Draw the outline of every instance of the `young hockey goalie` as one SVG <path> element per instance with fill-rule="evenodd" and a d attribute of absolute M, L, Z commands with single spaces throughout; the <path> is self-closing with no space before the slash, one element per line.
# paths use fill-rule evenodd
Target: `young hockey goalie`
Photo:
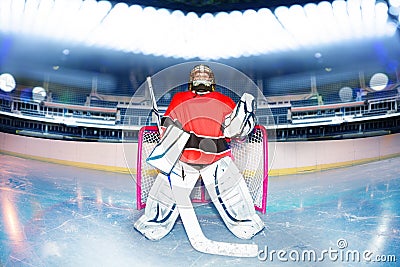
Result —
<path fill-rule="evenodd" d="M 237 104 L 227 96 L 215 91 L 216 84 L 213 72 L 208 66 L 200 64 L 194 67 L 190 74 L 188 91 L 175 94 L 162 120 L 162 139 L 146 161 L 160 171 L 151 189 L 146 203 L 145 212 L 134 225 L 136 229 L 149 239 L 158 240 L 167 235 L 171 230 L 179 215 L 177 198 L 188 197 L 200 176 L 204 183 L 213 203 L 218 211 L 228 229 L 236 236 L 243 239 L 249 239 L 263 229 L 264 225 L 255 211 L 253 201 L 243 177 L 233 161 L 228 141 L 232 138 L 242 138 L 249 134 L 255 126 L 254 99 L 252 95 L 245 93 Z M 192 208 L 189 204 L 187 208 Z"/>

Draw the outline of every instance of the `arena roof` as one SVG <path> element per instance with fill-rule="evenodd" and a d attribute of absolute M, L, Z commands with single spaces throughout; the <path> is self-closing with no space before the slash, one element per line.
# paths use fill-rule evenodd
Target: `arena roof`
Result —
<path fill-rule="evenodd" d="M 134 76 L 138 83 L 143 82 L 147 75 L 151 75 L 164 68 L 172 65 L 194 60 L 203 60 L 204 58 L 193 57 L 165 56 L 155 53 L 129 52 L 118 50 L 103 46 L 93 46 L 83 45 L 77 42 L 66 42 L 62 39 L 53 39 L 29 33 L 28 8 L 24 8 L 23 19 L 19 28 L 13 32 L 4 30 L 5 24 L 1 22 L 4 17 L 5 8 L 0 8 L 3 13 L 0 19 L 0 73 L 11 72 L 29 78 L 36 78 L 42 80 L 49 76 L 67 79 L 72 75 L 75 77 L 102 74 L 127 82 Z M 204 59 L 227 64 L 243 71 L 254 79 L 292 75 L 307 75 L 311 72 L 327 72 L 335 73 L 352 71 L 356 72 L 363 69 L 371 69 L 397 71 L 400 57 L 400 47 L 397 29 L 398 20 L 396 16 L 388 15 L 388 21 L 393 21 L 394 33 L 386 36 L 381 30 L 374 33 L 382 36 L 350 35 L 346 41 L 326 44 L 321 36 L 312 36 L 313 45 L 308 45 L 302 35 L 295 36 L 300 43 L 306 43 L 294 49 L 279 49 L 266 53 L 245 54 L 241 56 Z M 288 7 L 281 9 L 286 12 L 290 6 L 296 5 L 296 12 L 307 4 L 321 2 L 288 0 L 282 1 L 245 1 L 227 0 L 191 1 L 169 0 L 162 1 L 152 0 L 127 0 L 111 2 L 110 11 L 119 4 L 124 3 L 128 6 L 137 5 L 174 10 L 181 10 L 184 16 L 191 12 L 196 12 L 199 20 L 205 13 L 211 13 L 214 17 L 220 10 L 232 15 L 231 11 L 266 8 L 278 16 L 275 7 L 279 6 Z M 200 52 L 209 50 L 209 45 L 215 43 L 219 35 L 212 35 L 207 32 L 199 37 L 205 45 L 194 50 Z M 232 40 L 221 45 L 222 51 L 227 50 L 244 39 L 249 38 L 239 34 L 233 35 Z M 378 4 L 380 1 L 368 0 L 349 0 L 345 2 L 354 4 L 361 3 Z M 123 21 L 111 30 L 117 33 L 124 27 L 130 27 Z M 61 26 L 54 26 L 50 33 L 65 33 Z M 325 37 L 331 37 L 332 31 L 325 29 L 322 32 Z M 18 3 L 22 1 L 3 0 L 0 4 L 11 3 Z M 110 37 L 108 33 L 99 36 L 102 41 Z M 160 40 L 155 45 L 162 46 L 168 43 Z M 276 21 L 285 26 L 285 21 L 278 17 Z M 277 39 L 277 35 L 267 36 L 267 40 Z M 390 7 L 389 2 L 382 2 L 382 6 Z M 38 33 L 46 32 L 46 28 L 39 28 Z M 71 36 L 75 38 L 78 34 L 72 31 Z M 19 16 L 10 16 L 13 22 Z M 318 21 L 314 21 L 312 26 L 318 26 Z M 359 21 L 373 21 L 366 18 Z M 47 0 L 48 3 L 60 0 Z M 170 50 L 174 50 L 173 46 L 169 45 Z M 288 34 L 297 35 L 295 31 Z M 118 37 L 115 42 L 120 43 Z M 76 2 L 82 0 L 70 0 Z M 341 3 L 345 1 L 335 0 Z M 260 29 L 254 26 L 256 31 Z M 31 3 L 35 1 L 25 1 Z M 331 25 L 337 27 L 341 25 Z M 76 17 L 72 16 L 74 21 Z"/>

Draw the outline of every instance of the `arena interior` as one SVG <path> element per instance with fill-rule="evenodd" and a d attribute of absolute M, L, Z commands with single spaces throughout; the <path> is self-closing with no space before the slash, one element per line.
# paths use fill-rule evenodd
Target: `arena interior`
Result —
<path fill-rule="evenodd" d="M 172 266 L 185 263 L 191 266 L 291 265 L 295 262 L 305 266 L 370 264 L 374 266 L 395 265 L 400 245 L 399 185 L 400 181 L 400 74 L 399 1 L 363 0 L 307 1 L 228 1 L 130 0 L 125 1 L 67 0 L 1 0 L 0 8 L 0 266 Z M 217 241 L 258 244 L 258 257 L 246 258 L 213 255 L 199 252 L 193 248 L 179 219 L 172 232 L 160 241 L 149 241 L 132 227 L 141 214 L 157 172 L 144 161 L 158 141 L 157 118 L 152 99 L 153 93 L 160 115 L 164 113 L 174 95 L 187 90 L 190 70 L 197 64 L 208 64 L 215 73 L 216 90 L 238 102 L 244 92 L 255 96 L 257 128 L 244 142 L 231 146 L 253 198 L 258 213 L 267 226 L 250 241 L 237 239 L 226 229 L 200 180 L 191 195 L 198 219 L 206 236 Z"/>

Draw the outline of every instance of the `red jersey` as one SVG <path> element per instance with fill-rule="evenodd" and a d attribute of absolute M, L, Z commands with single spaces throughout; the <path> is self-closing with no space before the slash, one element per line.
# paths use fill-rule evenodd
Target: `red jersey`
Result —
<path fill-rule="evenodd" d="M 178 120 L 182 125 L 183 129 L 191 134 L 180 159 L 183 162 L 195 164 L 209 164 L 214 162 L 225 156 L 231 156 L 230 148 L 222 132 L 221 126 L 225 119 L 225 117 L 231 113 L 236 105 L 231 98 L 218 92 L 212 92 L 201 95 L 195 93 L 191 91 L 176 93 L 163 117 L 163 122 Z"/>

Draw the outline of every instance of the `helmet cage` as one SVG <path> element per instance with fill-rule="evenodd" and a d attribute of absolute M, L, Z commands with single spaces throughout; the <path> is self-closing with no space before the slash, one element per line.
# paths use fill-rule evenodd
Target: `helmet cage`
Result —
<path fill-rule="evenodd" d="M 210 68 L 209 66 L 202 64 L 195 66 L 190 73 L 189 82 L 189 90 L 192 91 L 196 91 L 196 87 L 202 85 L 203 85 L 207 88 L 210 87 L 210 91 L 214 91 L 215 89 L 215 79 L 214 74 Z"/>

